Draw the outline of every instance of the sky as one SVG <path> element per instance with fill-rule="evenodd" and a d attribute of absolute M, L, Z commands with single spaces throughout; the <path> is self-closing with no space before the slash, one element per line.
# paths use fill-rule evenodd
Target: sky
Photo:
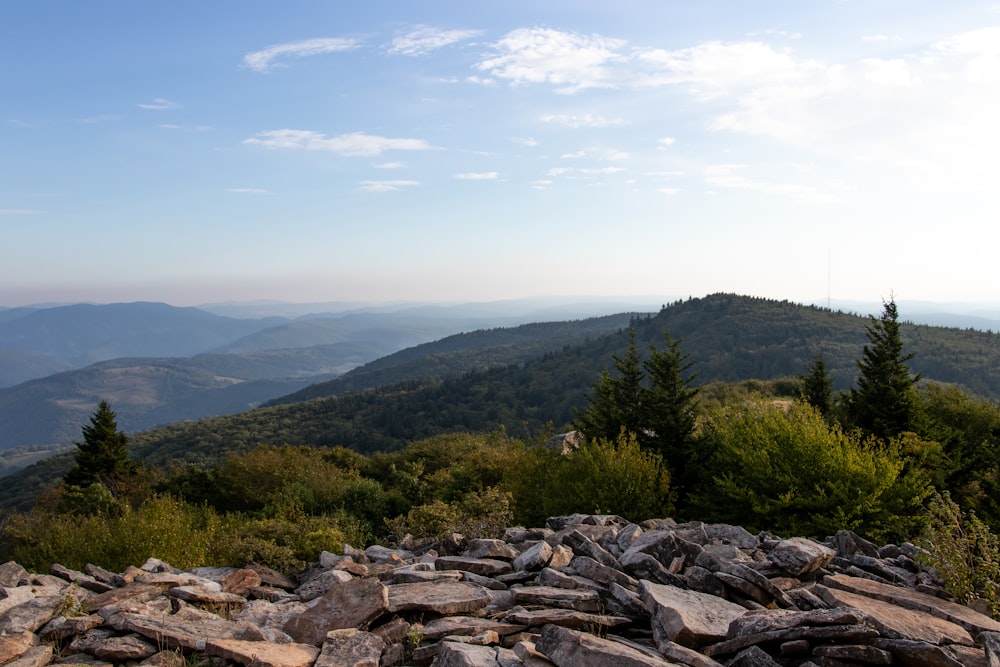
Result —
<path fill-rule="evenodd" d="M 833 299 L 998 302 L 1000 221 L 1000 2 L 906 0 L 715 1 L 661 0 L 406 1 L 116 0 L 4 0 L 0 5 L 0 307 L 57 302 L 164 301 L 178 306 L 228 301 L 489 301 L 544 295 L 658 295 L 682 297 L 728 292 L 809 303 Z"/>

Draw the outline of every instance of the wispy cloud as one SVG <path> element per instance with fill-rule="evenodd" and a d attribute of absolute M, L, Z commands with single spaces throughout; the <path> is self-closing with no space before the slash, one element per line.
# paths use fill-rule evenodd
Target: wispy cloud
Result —
<path fill-rule="evenodd" d="M 548 114 L 541 117 L 542 122 L 553 123 L 572 128 L 581 128 L 583 127 L 594 128 L 614 126 L 619 126 L 625 124 L 625 120 L 621 118 L 607 118 L 600 114 L 585 113 L 583 114 Z"/>
<path fill-rule="evenodd" d="M 246 54 L 243 59 L 244 65 L 257 72 L 266 72 L 279 65 L 274 61 L 284 58 L 299 58 L 337 52 L 348 51 L 361 47 L 361 41 L 351 38 L 316 38 L 300 41 L 270 46 L 262 50 Z"/>
<path fill-rule="evenodd" d="M 532 137 L 511 137 L 509 140 L 514 143 L 522 145 L 529 147 L 537 147 L 540 143 L 538 140 Z"/>
<path fill-rule="evenodd" d="M 165 110 L 181 108 L 182 105 L 165 98 L 155 98 L 150 102 L 137 104 L 137 108 L 148 110 Z"/>
<path fill-rule="evenodd" d="M 328 137 L 319 132 L 303 130 L 282 129 L 258 133 L 256 137 L 244 140 L 244 144 L 258 145 L 270 149 L 295 149 L 315 151 L 329 151 L 345 156 L 376 156 L 388 150 L 430 150 L 434 147 L 423 139 L 409 138 L 392 138 L 358 132 Z"/>
<path fill-rule="evenodd" d="M 273 194 L 269 191 L 261 188 L 245 187 L 236 187 L 227 189 L 227 192 L 231 193 L 261 195 L 268 195 Z"/>
<path fill-rule="evenodd" d="M 609 149 L 587 148 L 571 153 L 562 154 L 559 158 L 566 159 L 593 158 L 609 161 L 619 161 L 626 160 L 630 157 L 627 152 L 615 149 Z"/>
<path fill-rule="evenodd" d="M 381 169 L 401 169 L 405 167 L 405 163 L 398 161 L 393 161 L 389 162 L 385 162 L 372 165 L 376 168 Z"/>
<path fill-rule="evenodd" d="M 593 88 L 614 88 L 620 83 L 615 67 L 628 59 L 618 51 L 627 44 L 622 40 L 543 28 L 527 28 L 511 31 L 492 46 L 496 54 L 481 61 L 474 66 L 493 77 L 507 81 L 514 85 L 549 83 L 554 86 L 556 92 L 570 94 Z"/>
<path fill-rule="evenodd" d="M 871 35 L 865 35 L 861 37 L 863 41 L 877 42 L 886 41 L 901 41 L 901 36 L 897 34 L 890 35 L 878 34 L 873 34 Z"/>
<path fill-rule="evenodd" d="M 461 180 L 496 180 L 498 177 L 498 172 L 494 171 L 488 172 L 472 172 L 458 173 L 454 175 L 454 178 Z"/>
<path fill-rule="evenodd" d="M 175 124 L 158 124 L 157 127 L 164 129 L 181 131 L 192 132 L 201 132 L 210 131 L 213 127 L 200 125 L 192 126 L 187 126 Z"/>
<path fill-rule="evenodd" d="M 366 180 L 360 182 L 360 189 L 370 192 L 382 192 L 395 191 L 419 185 L 419 181 L 413 180 Z"/>
<path fill-rule="evenodd" d="M 837 197 L 832 194 L 824 192 L 813 186 L 753 180 L 744 175 L 747 165 L 743 164 L 718 164 L 705 167 L 703 174 L 706 182 L 710 185 L 722 188 L 758 191 L 770 195 L 784 196 L 799 201 L 807 201 L 817 203 L 827 203 L 836 201 Z"/>
<path fill-rule="evenodd" d="M 421 56 L 441 48 L 460 42 L 472 39 L 482 34 L 481 30 L 448 30 L 427 26 L 418 26 L 407 33 L 394 38 L 388 51 L 391 54 L 395 54 L 411 56 Z"/>
<path fill-rule="evenodd" d="M 663 137 L 659 139 L 658 138 L 657 143 L 658 147 L 663 148 L 668 148 L 676 143 L 676 139 L 672 137 Z"/>

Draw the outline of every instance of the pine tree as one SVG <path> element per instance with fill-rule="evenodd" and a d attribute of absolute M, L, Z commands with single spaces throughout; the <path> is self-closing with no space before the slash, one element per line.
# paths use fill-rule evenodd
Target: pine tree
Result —
<path fill-rule="evenodd" d="M 814 407 L 825 417 L 829 415 L 833 407 L 833 399 L 832 380 L 829 376 L 823 356 L 820 352 L 806 368 L 806 373 L 800 377 L 802 384 L 801 396 L 803 401 Z"/>
<path fill-rule="evenodd" d="M 69 486 L 86 487 L 96 483 L 100 483 L 114 493 L 120 489 L 129 476 L 135 473 L 136 467 L 129 457 L 127 446 L 128 442 L 126 434 L 118 430 L 116 416 L 106 401 L 102 400 L 97 409 L 90 419 L 90 424 L 82 427 L 83 442 L 76 442 L 75 464 L 64 477 L 65 484 Z"/>
<path fill-rule="evenodd" d="M 881 439 L 889 439 L 906 431 L 915 431 L 917 424 L 919 398 L 915 386 L 920 377 L 910 373 L 907 363 L 915 353 L 904 354 L 896 303 L 891 299 L 885 305 L 880 319 L 870 315 L 870 323 L 865 329 L 871 345 L 864 346 L 862 358 L 856 361 L 860 374 L 857 380 L 857 389 L 850 392 L 848 404 L 850 417 L 855 426 Z"/>
<path fill-rule="evenodd" d="M 651 343 L 649 359 L 643 364 L 649 379 L 649 388 L 645 391 L 643 403 L 644 429 L 639 435 L 640 443 L 660 454 L 670 474 L 673 488 L 680 496 L 686 484 L 687 464 L 697 420 L 697 401 L 698 389 L 692 386 L 695 378 L 690 372 L 693 363 L 680 351 L 680 341 L 671 339 L 668 333 L 664 332 L 665 349 L 659 350 Z"/>
<path fill-rule="evenodd" d="M 589 406 L 578 416 L 576 427 L 589 439 L 601 438 L 615 442 L 623 429 L 629 433 L 638 434 L 643 428 L 643 413 L 641 404 L 643 393 L 643 373 L 637 348 L 634 330 L 629 329 L 629 345 L 624 356 L 620 357 L 616 355 L 612 357 L 617 374 L 614 378 L 606 369 L 594 387 L 594 395 Z"/>

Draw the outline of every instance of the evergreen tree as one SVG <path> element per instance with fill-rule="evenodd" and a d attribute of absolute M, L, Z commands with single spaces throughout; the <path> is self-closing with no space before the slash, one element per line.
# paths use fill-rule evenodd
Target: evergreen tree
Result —
<path fill-rule="evenodd" d="M 613 362 L 618 375 L 614 377 L 605 369 L 594 387 L 594 396 L 589 406 L 578 416 L 576 427 L 589 439 L 603 438 L 609 441 L 616 441 L 622 430 L 638 435 L 644 427 L 642 400 L 643 396 L 643 372 L 637 348 L 634 330 L 630 329 L 628 349 L 623 357 L 613 355 Z"/>
<path fill-rule="evenodd" d="M 917 426 L 919 399 L 915 385 L 920 378 L 910 373 L 907 363 L 915 353 L 904 354 L 896 303 L 891 299 L 885 305 L 880 319 L 870 315 L 870 324 L 865 327 L 870 343 L 864 347 L 862 357 L 857 363 L 860 374 L 857 380 L 857 389 L 852 389 L 848 399 L 849 416 L 855 426 L 881 439 L 889 439 L 906 431 L 914 431 Z"/>
<path fill-rule="evenodd" d="M 800 377 L 802 384 L 801 396 L 803 401 L 814 407 L 825 417 L 831 413 L 833 406 L 833 399 L 832 380 L 829 376 L 823 356 L 820 352 L 806 368 L 806 373 Z"/>
<path fill-rule="evenodd" d="M 642 408 L 644 415 L 644 430 L 638 434 L 640 443 L 660 454 L 670 474 L 673 488 L 680 498 L 686 485 L 687 465 L 697 420 L 697 401 L 698 389 L 693 386 L 694 376 L 689 372 L 693 364 L 680 349 L 680 341 L 671 339 L 668 333 L 664 332 L 665 349 L 659 350 L 651 344 L 649 358 L 644 365 L 649 381 L 649 388 L 645 390 Z"/>
<path fill-rule="evenodd" d="M 102 400 L 97 409 L 90 419 L 90 424 L 82 427 L 83 442 L 76 442 L 75 463 L 63 478 L 67 486 L 86 487 L 96 483 L 100 483 L 114 493 L 120 490 L 128 477 L 136 472 L 136 467 L 129 457 L 127 446 L 128 440 L 126 434 L 118 430 L 115 413 L 111 409 L 107 401 Z"/>

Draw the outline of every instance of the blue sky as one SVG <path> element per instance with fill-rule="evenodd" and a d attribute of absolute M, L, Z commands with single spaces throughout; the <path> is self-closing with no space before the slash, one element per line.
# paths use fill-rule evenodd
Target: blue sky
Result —
<path fill-rule="evenodd" d="M 346 301 L 484 301 L 542 295 L 701 295 L 721 291 L 808 302 L 835 299 L 997 302 L 1000 193 L 1000 2 L 822 1 L 801 2 L 687 1 L 340 2 L 4 0 L 0 16 L 0 306 L 45 302 L 158 300 L 183 305 L 233 300 Z"/>

